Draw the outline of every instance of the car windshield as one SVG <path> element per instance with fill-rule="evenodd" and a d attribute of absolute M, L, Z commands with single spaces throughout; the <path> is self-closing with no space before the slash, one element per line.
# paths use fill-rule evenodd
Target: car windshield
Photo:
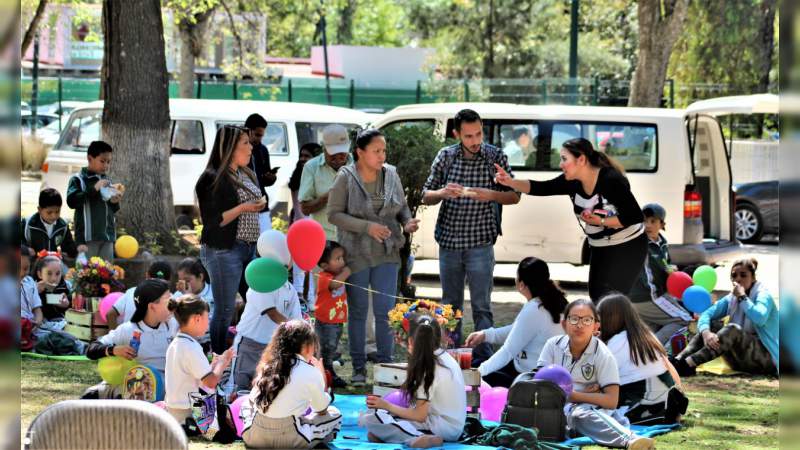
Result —
<path fill-rule="evenodd" d="M 100 139 L 100 129 L 102 113 L 102 109 L 87 109 L 74 112 L 63 130 L 55 150 L 87 151 L 86 150 L 91 142 Z"/>

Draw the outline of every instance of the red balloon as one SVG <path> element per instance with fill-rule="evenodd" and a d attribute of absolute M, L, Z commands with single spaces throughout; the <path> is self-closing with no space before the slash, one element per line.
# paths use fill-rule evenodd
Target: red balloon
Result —
<path fill-rule="evenodd" d="M 287 233 L 287 244 L 294 263 L 304 271 L 310 271 L 317 265 L 325 247 L 326 241 L 326 236 L 324 230 L 320 224 L 312 219 L 307 218 L 299 220 L 292 224 Z"/>
<path fill-rule="evenodd" d="M 683 272 L 675 271 L 668 276 L 667 283 L 667 290 L 670 295 L 677 298 L 682 298 L 684 291 L 694 284 L 694 282 L 691 276 Z"/>

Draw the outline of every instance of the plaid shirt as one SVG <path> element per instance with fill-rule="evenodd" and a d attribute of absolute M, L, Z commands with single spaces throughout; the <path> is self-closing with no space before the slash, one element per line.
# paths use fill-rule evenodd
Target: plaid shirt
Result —
<path fill-rule="evenodd" d="M 500 205 L 495 202 L 480 202 L 467 197 L 443 200 L 438 216 L 435 232 L 435 238 L 441 247 L 453 250 L 461 250 L 494 244 L 500 231 Z M 494 182 L 495 171 L 494 164 L 498 164 L 511 174 L 511 170 L 506 155 L 499 149 L 491 145 L 483 143 L 479 152 L 471 159 L 464 158 L 461 143 L 440 150 L 431 166 L 431 172 L 423 188 L 424 191 L 441 189 L 449 183 L 456 183 L 465 187 L 484 188 L 500 191 L 510 191 L 511 189 Z"/>

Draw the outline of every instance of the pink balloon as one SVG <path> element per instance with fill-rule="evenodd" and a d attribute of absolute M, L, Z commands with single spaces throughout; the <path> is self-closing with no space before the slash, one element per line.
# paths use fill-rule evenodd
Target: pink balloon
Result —
<path fill-rule="evenodd" d="M 243 420 L 240 416 L 241 407 L 243 402 L 247 400 L 248 396 L 240 396 L 230 405 L 230 409 L 236 429 L 237 436 L 241 437 L 243 432 L 244 426 Z"/>
<path fill-rule="evenodd" d="M 499 421 L 507 400 L 508 389 L 503 387 L 492 387 L 481 392 L 480 408 L 479 409 L 482 419 L 493 421 Z"/>
<path fill-rule="evenodd" d="M 324 230 L 320 224 L 312 219 L 301 219 L 292 224 L 287 233 L 287 244 L 294 263 L 300 268 L 305 271 L 309 271 L 316 267 L 324 250 L 326 242 L 326 236 Z"/>
<path fill-rule="evenodd" d="M 158 401 L 152 404 L 166 411 L 167 409 L 167 407 L 165 401 Z"/>
<path fill-rule="evenodd" d="M 117 300 L 124 294 L 121 292 L 113 292 L 105 296 L 101 301 L 99 305 L 100 319 L 102 323 L 106 323 L 107 321 L 106 315 L 111 309 Z"/>

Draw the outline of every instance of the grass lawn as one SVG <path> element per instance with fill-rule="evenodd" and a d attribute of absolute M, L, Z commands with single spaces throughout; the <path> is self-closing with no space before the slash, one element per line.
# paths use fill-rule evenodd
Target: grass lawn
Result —
<path fill-rule="evenodd" d="M 658 449 L 761 449 L 778 447 L 778 381 L 774 378 L 742 376 L 725 377 L 709 376 L 699 376 L 683 380 L 690 400 L 689 410 L 684 419 L 684 428 L 657 438 Z M 22 435 L 39 412 L 49 405 L 62 400 L 77 398 L 88 387 L 100 381 L 93 362 L 66 362 L 23 358 L 21 372 L 21 391 Z M 497 303 L 493 305 L 496 324 L 506 324 L 512 321 L 522 304 Z M 194 449 L 217 448 L 244 449 L 242 442 L 227 446 L 213 445 L 196 438 L 189 446 Z M 339 370 L 340 376 L 349 380 L 350 372 L 349 356 L 343 355 L 345 366 Z M 358 389 L 349 388 L 336 391 L 340 393 L 362 394 L 370 390 L 370 386 Z M 397 351 L 397 360 L 403 359 L 402 349 Z M 343 342 L 339 350 L 345 350 L 348 346 Z M 470 328 L 472 324 L 468 320 L 464 328 Z M 468 307 L 466 317 L 471 317 Z"/>

